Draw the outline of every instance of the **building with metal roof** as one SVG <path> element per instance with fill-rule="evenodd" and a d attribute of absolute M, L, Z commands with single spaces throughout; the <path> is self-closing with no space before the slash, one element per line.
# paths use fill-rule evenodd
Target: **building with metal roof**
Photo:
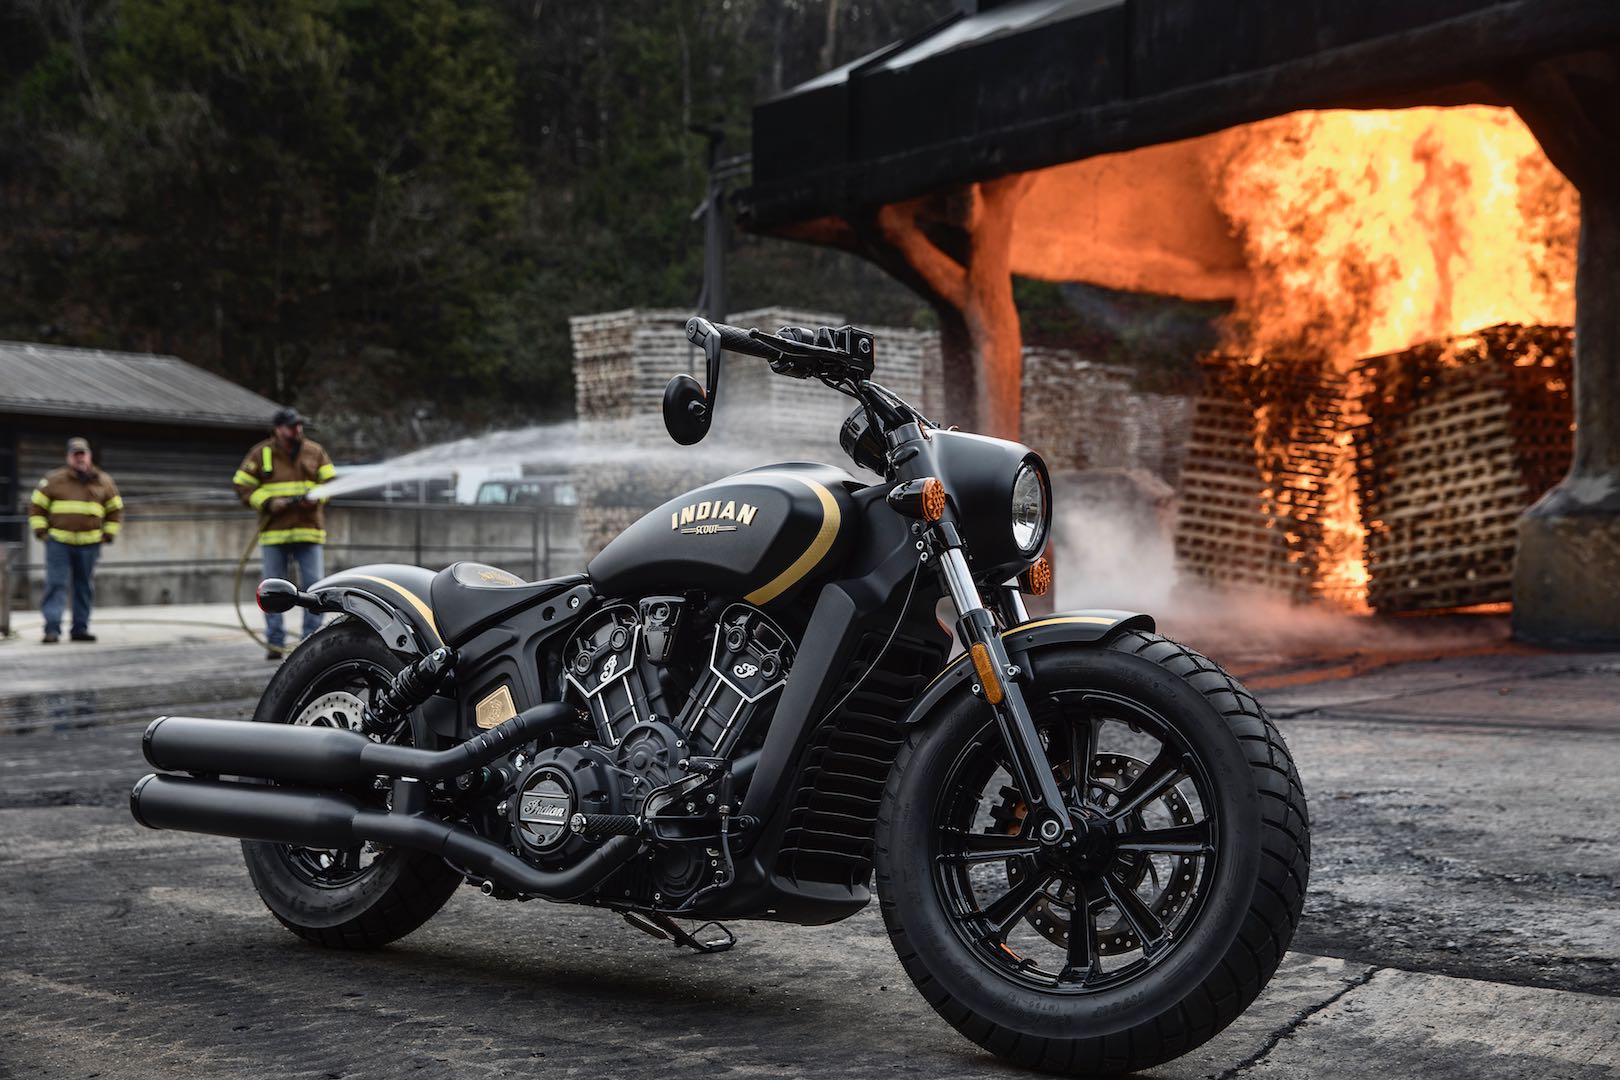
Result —
<path fill-rule="evenodd" d="M 0 519 L 17 517 L 28 489 L 49 470 L 63 464 L 66 440 L 75 435 L 90 439 L 97 463 L 115 476 L 126 497 L 214 495 L 232 499 L 230 476 L 247 448 L 266 433 L 277 403 L 176 357 L 0 341 Z M 20 524 L 0 521 L 0 539 L 20 539 Z"/>

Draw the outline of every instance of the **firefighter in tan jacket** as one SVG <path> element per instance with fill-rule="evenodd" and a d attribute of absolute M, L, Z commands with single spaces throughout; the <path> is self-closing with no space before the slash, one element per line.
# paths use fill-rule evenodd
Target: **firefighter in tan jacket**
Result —
<path fill-rule="evenodd" d="M 44 623 L 43 642 L 52 644 L 60 640 L 60 625 L 71 578 L 71 641 L 94 642 L 97 638 L 88 631 L 94 595 L 93 573 L 103 544 L 111 544 L 121 530 L 123 501 L 112 478 L 93 464 L 89 442 L 77 436 L 67 441 L 67 464 L 47 474 L 31 495 L 29 525 L 37 537 L 45 543 L 46 581 L 41 607 Z"/>
<path fill-rule="evenodd" d="M 291 579 L 291 568 L 296 563 L 300 587 L 307 589 L 324 575 L 322 546 L 326 540 L 322 501 L 305 497 L 318 485 L 334 478 L 336 471 L 326 451 L 315 442 L 303 438 L 303 418 L 293 408 L 282 408 L 272 417 L 273 436 L 252 447 L 234 476 L 234 486 L 242 502 L 259 513 L 259 535 L 264 577 Z M 279 660 L 286 650 L 282 614 L 266 612 L 267 660 Z M 306 639 L 321 625 L 320 613 L 305 610 L 302 633 Z"/>

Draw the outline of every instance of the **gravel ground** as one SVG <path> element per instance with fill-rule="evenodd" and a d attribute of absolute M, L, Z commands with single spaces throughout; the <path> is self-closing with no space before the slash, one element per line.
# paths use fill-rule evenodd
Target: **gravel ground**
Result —
<path fill-rule="evenodd" d="M 773 1076 L 1025 1076 L 984 1054 L 936 1018 L 904 978 L 874 910 L 827 929 L 736 923 L 740 946 L 723 957 L 690 956 L 640 934 L 606 911 L 492 901 L 464 888 L 424 930 L 378 953 L 340 955 L 300 943 L 269 918 L 250 888 L 234 842 L 137 828 L 127 815 L 127 788 L 141 772 L 138 723 L 106 723 L 93 709 L 56 729 L 0 736 L 0 1003 L 0 1075 L 26 1077 Z M 1305 922 L 1282 972 L 1248 1014 L 1211 1044 L 1155 1072 L 1154 1076 L 1365 1076 L 1373 1064 L 1390 1075 L 1620 1077 L 1620 851 L 1612 809 L 1620 792 L 1620 657 L 1540 654 L 1444 659 L 1263 693 L 1296 754 L 1312 804 L 1315 859 Z M 245 715 L 252 697 L 167 677 L 113 693 L 191 697 L 201 715 Z M 127 656 L 128 670 L 165 670 L 154 656 Z"/>

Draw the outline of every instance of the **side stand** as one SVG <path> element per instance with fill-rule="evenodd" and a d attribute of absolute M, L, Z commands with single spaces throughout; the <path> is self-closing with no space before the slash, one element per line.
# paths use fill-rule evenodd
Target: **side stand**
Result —
<path fill-rule="evenodd" d="M 626 921 L 632 926 L 654 937 L 671 941 L 678 947 L 686 947 L 703 954 L 721 953 L 730 949 L 736 944 L 736 938 L 724 925 L 716 921 L 707 922 L 689 933 L 667 916 L 661 913 L 628 912 L 621 912 Z"/>

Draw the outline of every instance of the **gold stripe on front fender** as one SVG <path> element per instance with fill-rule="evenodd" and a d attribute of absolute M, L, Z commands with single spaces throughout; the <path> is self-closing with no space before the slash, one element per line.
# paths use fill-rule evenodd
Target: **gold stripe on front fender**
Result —
<path fill-rule="evenodd" d="M 443 636 L 436 624 L 431 609 L 415 594 L 397 583 L 375 576 L 350 573 L 347 577 L 368 581 L 383 585 L 393 590 L 406 599 L 425 620 L 441 643 Z"/>
<path fill-rule="evenodd" d="M 1059 616 L 1021 624 L 1000 633 L 1004 639 L 1020 632 L 1050 625 L 1072 623 L 1091 625 L 1112 626 L 1120 621 L 1114 618 L 1099 616 Z M 969 654 L 965 651 L 939 671 L 924 688 L 924 693 L 942 678 L 963 662 L 969 659 Z"/>
<path fill-rule="evenodd" d="M 1048 625 L 1068 623 L 1109 626 L 1113 625 L 1120 620 L 1101 616 L 1060 616 L 1021 624 L 1003 632 L 1003 636 Z"/>
<path fill-rule="evenodd" d="M 803 554 L 783 572 L 767 584 L 745 596 L 746 602 L 756 605 L 763 605 L 793 586 L 816 566 L 831 548 L 841 526 L 841 512 L 832 494 L 822 484 L 796 476 L 786 476 L 791 479 L 804 484 L 812 490 L 821 503 L 823 518 L 817 534 Z"/>

